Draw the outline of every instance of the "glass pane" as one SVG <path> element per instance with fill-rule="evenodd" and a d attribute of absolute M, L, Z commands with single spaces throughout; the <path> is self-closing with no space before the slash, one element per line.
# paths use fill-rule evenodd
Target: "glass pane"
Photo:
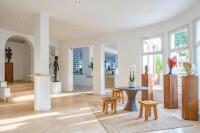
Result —
<path fill-rule="evenodd" d="M 163 79 L 162 81 L 163 69 L 163 59 L 161 54 L 157 54 L 155 55 L 151 55 L 143 56 L 143 73 L 145 70 L 144 71 L 145 65 L 147 65 L 149 69 L 149 74 L 153 74 L 153 78 L 154 88 L 156 88 L 161 89 L 162 87 L 162 83 Z"/>
<path fill-rule="evenodd" d="M 199 42 L 200 40 L 200 20 L 198 21 L 197 22 L 197 33 L 196 38 L 197 40 L 195 41 Z"/>
<path fill-rule="evenodd" d="M 153 38 L 155 39 L 151 39 L 145 40 L 143 42 L 143 49 L 144 47 L 143 52 L 152 52 L 161 51 L 161 38 Z"/>
<path fill-rule="evenodd" d="M 180 51 L 171 53 L 172 58 L 173 57 L 176 56 L 177 58 L 177 67 L 173 70 L 175 74 L 176 73 L 178 76 L 178 87 L 179 91 L 181 91 L 182 81 L 182 76 L 186 74 L 186 72 L 183 66 L 183 62 L 189 62 L 189 50 L 182 50 L 184 51 Z"/>
<path fill-rule="evenodd" d="M 175 73 L 181 75 L 187 74 L 186 73 L 186 72 L 183 66 L 183 62 L 189 62 L 189 50 L 182 50 L 184 51 L 179 51 L 171 53 L 171 57 L 172 57 L 176 56 L 177 58 L 177 66 L 174 70 Z"/>
<path fill-rule="evenodd" d="M 172 34 L 171 35 L 171 49 L 180 48 L 184 47 L 188 45 L 188 31 L 186 27 L 185 29 L 178 31 Z"/>

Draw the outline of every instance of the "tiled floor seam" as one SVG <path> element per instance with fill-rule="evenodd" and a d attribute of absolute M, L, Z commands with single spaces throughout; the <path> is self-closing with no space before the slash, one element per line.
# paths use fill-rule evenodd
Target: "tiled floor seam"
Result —
<path fill-rule="evenodd" d="M 93 110 L 88 102 L 87 103 L 88 105 L 93 114 L 98 121 L 107 133 L 109 133 L 109 132 L 103 124 L 97 117 L 95 114 L 94 110 Z"/>

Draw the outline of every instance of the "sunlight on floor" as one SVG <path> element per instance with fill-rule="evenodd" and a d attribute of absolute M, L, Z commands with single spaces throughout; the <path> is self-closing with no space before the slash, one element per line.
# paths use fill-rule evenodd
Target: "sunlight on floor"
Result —
<path fill-rule="evenodd" d="M 52 116 L 60 115 L 62 113 L 55 112 L 52 112 L 48 113 L 36 114 L 30 115 L 19 117 L 17 117 L 5 119 L 1 119 L 0 122 L 0 126 L 14 123 L 28 121 L 26 120 L 31 120 L 41 118 Z"/>
<path fill-rule="evenodd" d="M 77 123 L 69 125 L 68 127 L 78 126 L 82 125 L 82 126 L 86 124 L 90 124 L 96 122 L 98 122 L 98 120 L 96 119 L 92 120 L 91 120 Z"/>
<path fill-rule="evenodd" d="M 74 115 L 62 117 L 58 118 L 59 119 L 65 119 L 77 117 L 89 115 L 94 114 L 92 113 L 83 113 L 85 114 Z"/>
<path fill-rule="evenodd" d="M 24 96 L 20 96 L 12 98 L 12 101 L 16 102 L 25 101 L 29 101 L 34 99 L 34 95 L 26 95 Z"/>
<path fill-rule="evenodd" d="M 26 125 L 26 123 L 18 123 L 16 124 L 12 124 L 1 126 L 0 127 L 0 132 L 3 132 L 12 130 L 16 129 L 21 126 Z"/>
<path fill-rule="evenodd" d="M 91 94 L 94 92 L 90 91 L 88 92 L 73 92 L 65 93 L 55 94 L 51 94 L 51 98 L 58 98 L 72 96 L 83 94 Z M 13 96 L 12 101 L 16 102 L 25 101 L 29 101 L 34 100 L 34 94 L 30 95 L 29 95 L 14 97 Z"/>

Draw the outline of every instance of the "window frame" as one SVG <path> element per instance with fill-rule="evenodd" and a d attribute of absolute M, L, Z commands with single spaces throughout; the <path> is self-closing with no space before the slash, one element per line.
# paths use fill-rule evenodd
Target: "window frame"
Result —
<path fill-rule="evenodd" d="M 195 20 L 194 23 L 194 43 L 196 47 L 199 46 L 200 46 L 200 39 L 198 42 L 197 39 L 197 23 L 199 22 L 200 24 L 200 18 L 199 18 Z"/>
<path fill-rule="evenodd" d="M 169 41 L 168 46 L 168 50 L 169 54 L 168 57 L 170 57 L 172 53 L 176 52 L 180 52 L 186 50 L 190 51 L 189 52 L 189 61 L 191 61 L 191 56 L 190 41 L 190 27 L 188 23 L 187 25 L 179 27 L 174 30 L 170 31 L 168 34 L 168 43 Z M 181 30 L 185 29 L 186 27 L 187 31 L 187 35 L 188 33 L 187 38 L 187 44 L 188 42 L 187 46 L 182 47 L 178 48 L 171 48 L 171 42 L 172 44 L 171 39 L 171 35 Z M 178 92 L 179 94 L 183 91 L 180 91 L 183 89 L 178 87 Z M 178 76 L 179 79 L 181 75 L 178 73 L 175 74 Z"/>
<path fill-rule="evenodd" d="M 188 23 L 187 25 L 183 26 L 180 27 L 175 29 L 175 30 L 170 31 L 168 34 L 168 41 L 169 41 L 168 45 L 168 49 L 169 55 L 168 55 L 170 58 L 171 54 L 171 53 L 176 52 L 184 51 L 185 50 L 189 50 L 189 55 L 191 53 L 190 46 L 190 28 Z M 188 45 L 184 47 L 178 48 L 171 48 L 171 35 L 183 29 L 184 29 L 187 28 L 188 35 L 187 38 Z M 190 56 L 189 58 L 189 62 L 191 60 Z"/>
<path fill-rule="evenodd" d="M 163 35 L 161 34 L 153 36 L 149 37 L 146 37 L 142 38 L 142 56 L 147 55 L 152 55 L 159 54 L 163 54 Z M 160 38 L 161 40 L 161 50 L 159 51 L 148 52 L 144 52 L 144 47 L 143 42 L 146 40 L 157 39 L 155 38 Z"/>
<path fill-rule="evenodd" d="M 189 24 L 187 24 L 187 25 L 179 27 L 173 30 L 168 33 L 168 41 L 169 41 L 168 46 L 169 56 L 172 52 L 176 52 L 185 50 L 189 49 L 189 53 L 190 51 L 190 31 Z M 187 46 L 182 47 L 178 48 L 172 48 L 171 45 L 172 41 L 171 40 L 171 35 L 179 31 L 184 30 L 182 29 L 187 29 L 188 36 L 187 37 Z"/>
<path fill-rule="evenodd" d="M 141 51 L 142 55 L 142 61 L 141 59 L 142 63 L 141 61 L 142 66 L 141 64 L 142 69 L 142 73 L 144 69 L 143 68 L 143 64 L 144 66 L 143 61 L 143 56 L 153 55 L 160 54 L 163 56 L 164 56 L 163 53 L 163 34 L 157 34 L 159 35 L 155 35 L 150 37 L 143 37 L 141 41 L 142 45 L 142 50 L 141 48 L 142 53 Z M 144 52 L 144 49 L 143 51 L 144 47 L 143 42 L 145 40 L 155 39 L 156 38 L 160 38 L 161 40 L 161 51 L 149 52 Z"/>
<path fill-rule="evenodd" d="M 171 57 L 171 54 L 175 52 L 180 52 L 186 50 L 190 51 L 189 52 L 189 63 L 191 60 L 191 56 L 190 41 L 190 28 L 188 23 L 187 25 L 179 27 L 174 30 L 170 31 L 168 34 L 168 42 L 169 40 L 168 46 L 168 50 L 169 54 L 168 57 Z M 171 42 L 172 44 L 171 39 L 171 35 L 181 30 L 185 29 L 186 27 L 187 31 L 187 35 L 188 33 L 187 38 L 187 42 L 188 42 L 187 46 L 182 47 L 178 48 L 171 48 Z"/>
<path fill-rule="evenodd" d="M 163 65 L 164 63 L 164 54 L 163 53 L 164 49 L 163 42 L 164 34 L 160 34 L 156 35 L 149 37 L 143 37 L 141 41 L 142 46 L 141 53 L 142 53 L 141 60 L 141 65 L 142 63 L 141 68 L 142 71 L 140 72 L 144 73 L 144 67 L 143 69 L 144 64 L 143 61 L 143 57 L 146 56 L 152 55 L 152 56 L 161 54 L 159 55 L 161 55 L 163 60 Z M 148 52 L 144 52 L 144 45 L 143 44 L 144 40 L 156 39 L 154 38 L 156 38 L 160 38 L 161 40 L 161 50 L 160 51 Z M 163 90 L 163 87 L 161 88 L 159 89 L 155 89 L 154 87 L 154 90 L 162 91 Z M 162 71 L 164 72 L 164 67 Z M 163 86 L 163 83 L 162 85 Z"/>

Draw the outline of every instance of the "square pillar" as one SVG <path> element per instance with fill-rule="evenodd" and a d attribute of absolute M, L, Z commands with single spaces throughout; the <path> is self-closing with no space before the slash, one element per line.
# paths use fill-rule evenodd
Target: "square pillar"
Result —
<path fill-rule="evenodd" d="M 37 111 L 51 110 L 51 105 L 50 88 L 50 84 L 49 65 L 49 17 L 47 13 L 39 13 L 36 18 L 35 37 L 34 57 L 34 70 L 35 68 L 34 87 L 35 94 L 34 109 Z"/>
<path fill-rule="evenodd" d="M 34 80 L 34 89 L 35 93 L 34 98 L 34 110 L 37 111 L 43 111 L 50 110 L 51 108 L 51 101 L 50 92 L 51 94 L 50 89 L 51 86 L 50 81 L 50 76 L 48 75 L 44 76 L 46 75 L 35 75 Z"/>
<path fill-rule="evenodd" d="M 66 87 L 67 91 L 73 91 L 74 90 L 73 87 L 73 49 L 69 48 L 71 49 L 68 49 L 68 56 L 66 55 L 68 57 L 66 61 L 67 62 L 68 60 L 69 63 L 67 69 L 68 74 L 66 78 L 67 80 L 68 81 L 66 86 L 68 87 Z"/>
<path fill-rule="evenodd" d="M 61 65 L 60 66 L 60 71 L 62 72 L 60 76 L 61 77 L 62 85 L 62 91 L 64 92 L 68 92 L 73 91 L 73 49 L 71 48 L 66 48 L 63 46 L 62 46 L 59 48 L 60 56 L 59 60 Z"/>
<path fill-rule="evenodd" d="M 104 62 L 104 49 L 103 45 L 97 45 L 99 44 L 95 45 L 94 44 L 93 60 L 94 64 L 93 69 L 93 88 L 96 94 L 104 95 L 105 93 L 105 77 Z"/>

